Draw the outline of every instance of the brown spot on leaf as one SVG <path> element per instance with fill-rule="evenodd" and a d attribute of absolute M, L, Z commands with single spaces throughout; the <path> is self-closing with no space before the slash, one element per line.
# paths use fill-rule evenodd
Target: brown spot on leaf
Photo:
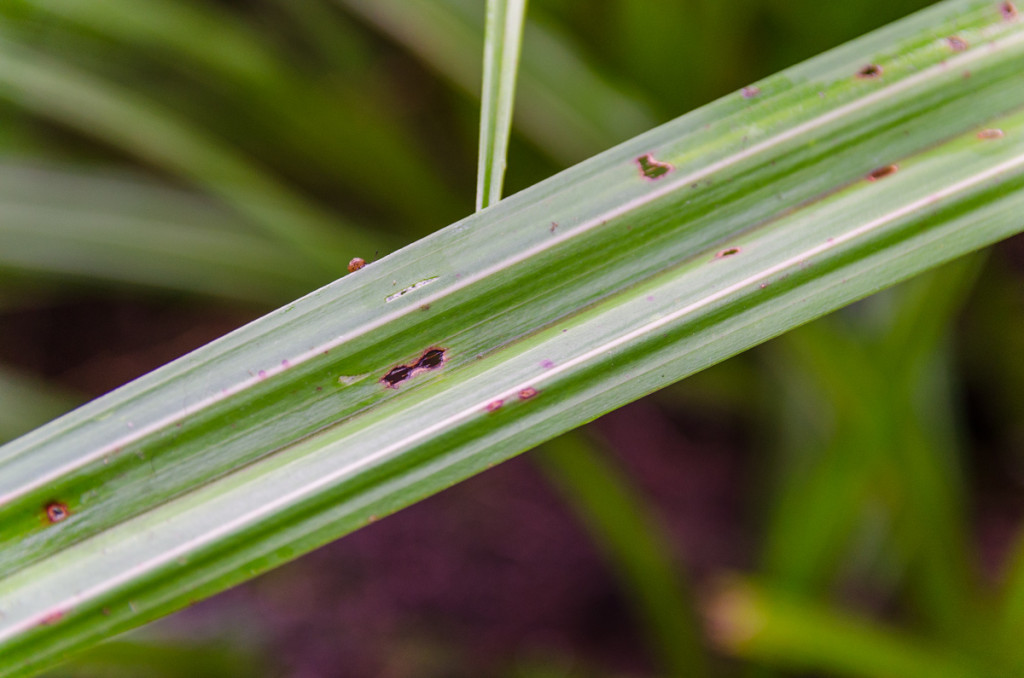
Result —
<path fill-rule="evenodd" d="M 761 92 L 760 88 L 756 86 L 746 86 L 741 89 L 741 93 L 743 97 L 749 99 L 758 96 Z"/>
<path fill-rule="evenodd" d="M 876 64 L 868 64 L 862 68 L 857 72 L 856 77 L 860 79 L 874 79 L 880 77 L 883 71 L 882 67 Z"/>
<path fill-rule="evenodd" d="M 348 264 L 348 271 L 352 273 L 361 269 L 367 264 L 364 259 L 358 257 L 354 257 Z"/>
<path fill-rule="evenodd" d="M 504 399 L 497 399 L 487 404 L 485 408 L 487 412 L 492 412 L 496 411 L 502 407 L 504 403 Z"/>
<path fill-rule="evenodd" d="M 867 180 L 873 182 L 896 173 L 898 170 L 898 166 L 894 164 L 883 166 L 876 169 L 869 173 L 866 177 Z"/>
<path fill-rule="evenodd" d="M 715 257 L 720 259 L 721 258 L 732 256 L 740 252 L 740 248 L 734 247 L 732 248 L 725 249 L 716 253 Z"/>
<path fill-rule="evenodd" d="M 45 506 L 45 512 L 47 519 L 50 523 L 58 523 L 64 521 L 70 516 L 70 512 L 66 504 L 60 502 L 52 501 Z"/>
<path fill-rule="evenodd" d="M 1017 9 L 1013 3 L 1009 1 L 1001 2 L 1000 8 L 1000 12 L 1005 21 L 1012 21 L 1016 20 L 1018 13 Z"/>
<path fill-rule="evenodd" d="M 658 161 L 649 153 L 637 158 L 636 161 L 644 178 L 652 181 L 660 178 L 675 169 L 671 164 Z"/>
<path fill-rule="evenodd" d="M 520 400 L 527 400 L 532 398 L 538 395 L 538 391 L 532 387 L 528 387 L 519 391 L 518 396 Z"/>

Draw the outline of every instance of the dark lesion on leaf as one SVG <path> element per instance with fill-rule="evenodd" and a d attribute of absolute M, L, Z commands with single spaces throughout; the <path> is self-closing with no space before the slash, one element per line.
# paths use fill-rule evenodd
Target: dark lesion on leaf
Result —
<path fill-rule="evenodd" d="M 432 370 L 444 365 L 446 357 L 446 348 L 433 347 L 426 350 L 419 359 L 412 364 L 394 366 L 379 380 L 388 388 L 398 388 L 399 384 L 414 376 L 419 370 Z"/>
<path fill-rule="evenodd" d="M 882 67 L 876 64 L 868 64 L 859 70 L 856 75 L 858 79 L 874 79 L 879 77 L 882 75 L 883 71 Z"/>
<path fill-rule="evenodd" d="M 71 515 L 67 505 L 61 502 L 55 501 L 50 501 L 45 505 L 44 509 L 47 520 L 52 524 L 64 521 Z"/>
<path fill-rule="evenodd" d="M 671 164 L 663 162 L 657 161 L 651 153 L 635 158 L 641 173 L 644 178 L 650 180 L 656 180 L 671 172 L 674 168 Z"/>
<path fill-rule="evenodd" d="M 1015 21 L 1018 15 L 1018 11 L 1015 5 L 1009 1 L 1005 1 L 1000 4 L 1000 12 L 1005 21 Z"/>
<path fill-rule="evenodd" d="M 404 365 L 400 365 L 393 368 L 381 378 L 387 387 L 393 388 L 397 388 L 397 385 L 411 376 L 413 369 L 412 367 Z"/>
<path fill-rule="evenodd" d="M 430 369 L 439 367 L 443 364 L 445 352 L 444 349 L 433 348 L 426 351 L 417 363 L 417 368 Z"/>
<path fill-rule="evenodd" d="M 896 164 L 885 165 L 874 170 L 867 175 L 867 180 L 872 182 L 891 175 L 897 172 L 899 168 Z"/>

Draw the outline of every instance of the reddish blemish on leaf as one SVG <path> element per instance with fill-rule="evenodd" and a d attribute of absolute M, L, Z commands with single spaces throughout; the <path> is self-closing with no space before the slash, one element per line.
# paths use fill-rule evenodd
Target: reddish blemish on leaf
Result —
<path fill-rule="evenodd" d="M 264 379 L 268 376 L 267 375 L 266 371 L 261 369 L 262 370 L 259 370 L 257 374 L 260 379 Z"/>
<path fill-rule="evenodd" d="M 856 77 L 860 79 L 874 79 L 879 77 L 882 75 L 883 69 L 878 64 L 868 64 L 862 68 L 857 72 Z"/>
<path fill-rule="evenodd" d="M 554 233 L 558 227 L 558 223 L 553 221 L 552 220 L 549 230 L 550 233 Z"/>
<path fill-rule="evenodd" d="M 504 399 L 497 399 L 487 404 L 485 408 L 487 412 L 492 412 L 496 411 L 502 407 L 504 403 Z"/>
<path fill-rule="evenodd" d="M 977 138 L 984 140 L 997 139 L 1002 138 L 1004 134 L 1003 130 L 996 128 L 990 128 L 981 131 L 977 133 Z"/>
<path fill-rule="evenodd" d="M 740 248 L 734 247 L 732 248 L 725 249 L 716 253 L 715 257 L 719 259 L 727 257 L 732 256 L 740 252 Z"/>
<path fill-rule="evenodd" d="M 64 521 L 70 516 L 70 512 L 66 504 L 54 501 L 49 503 L 45 507 L 45 512 L 47 519 L 50 523 L 58 523 Z"/>
<path fill-rule="evenodd" d="M 653 154 L 648 153 L 635 159 L 638 165 L 641 173 L 644 178 L 652 181 L 660 178 L 675 169 L 671 164 L 660 162 L 654 159 Z"/>
<path fill-rule="evenodd" d="M 554 367 L 555 365 L 553 361 L 547 359 L 540 361 L 540 366 L 545 369 L 550 369 Z"/>
<path fill-rule="evenodd" d="M 348 271 L 352 273 L 361 269 L 367 264 L 364 259 L 358 257 L 354 257 L 348 264 Z"/>
<path fill-rule="evenodd" d="M 1017 9 L 1013 3 L 1008 1 L 1006 1 L 1001 3 L 1000 8 L 1000 12 L 1004 19 L 1008 21 L 1012 21 L 1016 20 L 1018 13 Z"/>
<path fill-rule="evenodd" d="M 753 86 L 749 86 L 741 88 L 741 93 L 743 97 L 749 99 L 758 96 L 761 92 L 760 88 Z"/>
<path fill-rule="evenodd" d="M 956 36 L 950 36 L 946 38 L 947 45 L 955 52 L 961 52 L 965 51 L 969 48 L 969 44 L 961 38 Z"/>
<path fill-rule="evenodd" d="M 535 388 L 531 387 L 527 387 L 519 391 L 518 396 L 520 400 L 527 400 L 532 398 L 536 396 L 538 392 Z"/>
<path fill-rule="evenodd" d="M 48 626 L 53 625 L 60 621 L 64 616 L 64 612 L 59 610 L 50 613 L 45 616 L 39 621 L 38 626 Z"/>
<path fill-rule="evenodd" d="M 898 166 L 894 164 L 890 164 L 876 169 L 869 173 L 866 177 L 867 180 L 873 182 L 896 173 L 898 170 Z"/>

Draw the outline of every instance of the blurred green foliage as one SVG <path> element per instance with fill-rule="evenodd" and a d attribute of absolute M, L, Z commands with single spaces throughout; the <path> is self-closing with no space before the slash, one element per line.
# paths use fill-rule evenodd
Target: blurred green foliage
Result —
<path fill-rule="evenodd" d="M 6 0 L 0 7 L 0 307 L 8 327 L 20 310 L 113 295 L 266 310 L 343 274 L 350 251 L 370 260 L 465 215 L 472 209 L 484 0 Z M 711 661 L 707 675 L 776 674 L 970 676 L 1021 675 L 1024 659 L 1017 637 L 1024 615 L 1024 546 L 996 583 L 981 572 L 975 533 L 978 484 L 971 456 L 983 446 L 997 468 L 1020 469 L 1024 396 L 1019 251 L 960 262 L 811 325 L 657 396 L 674 407 L 709 400 L 757 423 L 761 485 L 747 489 L 761 519 L 761 555 L 752 581 L 730 579 L 702 605 L 715 653 L 750 659 L 750 663 Z M 525 37 L 507 185 L 511 193 L 665 120 L 924 6 L 921 0 L 860 0 L 844 3 L 797 0 L 531 0 Z M 576 437 L 555 443 L 542 459 L 634 596 L 665 675 L 697 675 L 703 651 L 670 647 L 673 633 L 683 646 L 697 638 L 685 576 L 640 495 L 599 446 Z M 59 675 L 256 675 L 233 670 L 251 660 L 162 648 L 157 672 L 153 652 L 126 640 L 92 652 Z M 69 408 L 81 396 L 10 366 L 0 369 L 0 436 L 11 438 Z M 605 675 L 551 658 L 526 659 L 508 669 L 515 676 Z"/>

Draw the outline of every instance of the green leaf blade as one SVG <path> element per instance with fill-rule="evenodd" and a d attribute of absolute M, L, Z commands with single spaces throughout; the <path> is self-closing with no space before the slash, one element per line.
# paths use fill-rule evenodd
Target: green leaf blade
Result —
<path fill-rule="evenodd" d="M 1024 94 L 1018 83 L 1024 51 L 1024 27 L 1001 19 L 994 4 L 953 0 L 761 83 L 758 97 L 735 94 L 622 145 L 362 269 L 5 447 L 0 448 L 0 613 L 0 671 L 16 675 L 53 661 L 57 654 L 140 623 L 252 576 L 613 409 L 824 313 L 1024 228 Z M 446 362 L 389 388 L 381 379 L 397 366 L 414 364 L 431 347 L 445 349 Z M 58 524 L 45 524 L 43 510 L 52 499 L 67 502 L 72 515 Z M 973 49 L 951 55 L 939 37 L 956 31 L 968 37 Z M 885 68 L 881 80 L 857 79 L 856 72 L 875 59 Z M 899 169 L 869 181 L 867 174 L 890 164 Z M 982 127 L 1000 128 L 1000 137 L 978 138 Z M 643 168 L 649 167 L 672 166 L 653 178 Z"/>

